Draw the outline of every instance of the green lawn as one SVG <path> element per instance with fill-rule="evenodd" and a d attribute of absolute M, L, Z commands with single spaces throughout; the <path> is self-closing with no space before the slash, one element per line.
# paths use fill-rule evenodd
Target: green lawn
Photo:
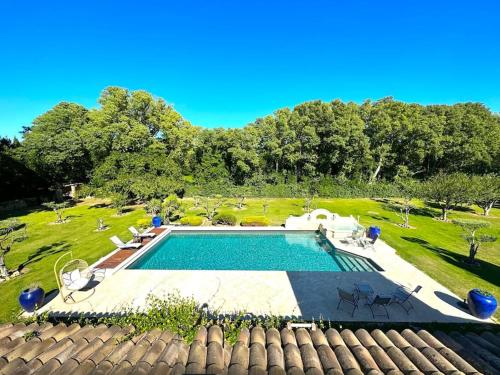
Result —
<path fill-rule="evenodd" d="M 500 298 L 500 240 L 492 244 L 485 244 L 480 250 L 478 256 L 482 266 L 476 267 L 466 266 L 463 262 L 468 252 L 467 245 L 460 235 L 461 229 L 450 223 L 445 223 L 435 219 L 439 214 L 438 210 L 426 207 L 421 203 L 409 220 L 414 229 L 403 229 L 396 224 L 402 222 L 385 202 L 366 199 L 318 199 L 313 204 L 313 208 L 325 208 L 343 215 L 359 216 L 362 225 L 379 225 L 382 229 L 382 238 L 397 250 L 398 254 L 462 297 L 472 288 L 479 287 L 490 291 Z M 43 210 L 24 212 L 1 213 L 2 218 L 15 216 L 28 225 L 28 239 L 16 245 L 7 256 L 7 264 L 11 269 L 23 264 L 25 272 L 22 276 L 0 284 L 0 293 L 3 302 L 0 307 L 0 321 L 9 320 L 18 310 L 17 297 L 20 291 L 34 282 L 38 283 L 47 291 L 54 289 L 56 284 L 52 269 L 55 260 L 66 251 L 72 251 L 75 257 L 82 258 L 91 263 L 114 249 L 109 237 L 116 234 L 124 240 L 131 239 L 127 226 L 136 224 L 137 220 L 146 217 L 142 207 L 131 207 L 129 212 L 117 218 L 114 210 L 105 206 L 101 201 L 89 200 L 65 211 L 70 221 L 59 225 L 49 224 L 55 220 L 54 212 Z M 290 214 L 303 215 L 303 199 L 266 199 L 269 204 L 267 215 L 274 225 L 281 225 Z M 218 211 L 236 214 L 237 218 L 263 214 L 263 199 L 247 199 L 245 208 L 238 210 L 231 200 Z M 486 231 L 500 238 L 500 210 L 493 209 L 488 219 L 478 215 L 479 211 L 468 210 L 451 212 L 450 218 L 475 218 L 489 221 L 493 225 Z M 186 214 L 201 214 L 201 210 L 192 210 L 193 200 L 183 199 Z M 103 232 L 94 232 L 99 218 L 103 218 L 110 229 Z M 495 318 L 500 318 L 498 311 Z"/>

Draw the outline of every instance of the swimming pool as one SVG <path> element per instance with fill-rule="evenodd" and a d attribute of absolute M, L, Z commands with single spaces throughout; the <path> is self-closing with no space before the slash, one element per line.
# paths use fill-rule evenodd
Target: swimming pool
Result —
<path fill-rule="evenodd" d="M 359 271 L 368 272 L 377 270 L 377 266 L 367 259 L 336 250 L 324 236 L 311 231 L 179 231 L 175 230 L 126 268 L 130 269 L 153 270 L 263 270 L 286 271 L 319 271 L 348 272 Z"/>

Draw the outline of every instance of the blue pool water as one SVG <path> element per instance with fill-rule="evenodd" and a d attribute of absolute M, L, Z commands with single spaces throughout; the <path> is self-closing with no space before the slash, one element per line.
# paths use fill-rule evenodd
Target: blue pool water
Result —
<path fill-rule="evenodd" d="M 336 272 L 355 271 L 373 271 L 377 268 L 365 258 L 358 257 L 336 250 L 324 237 L 313 232 L 301 232 L 255 231 L 249 232 L 241 231 L 235 232 L 195 231 L 183 232 L 175 231 L 153 247 L 128 267 L 130 269 L 181 270 L 268 270 L 291 271 L 332 271 Z"/>

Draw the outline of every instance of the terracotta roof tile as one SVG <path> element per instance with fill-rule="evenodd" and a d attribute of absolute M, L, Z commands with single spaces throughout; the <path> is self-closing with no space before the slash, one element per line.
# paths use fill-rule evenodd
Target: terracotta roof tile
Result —
<path fill-rule="evenodd" d="M 234 346 L 224 342 L 222 329 L 217 326 L 199 329 L 191 345 L 187 345 L 179 336 L 156 329 L 120 342 L 123 337 L 133 331 L 132 327 L 126 328 L 89 325 L 82 327 L 76 324 L 66 326 L 8 324 L 0 326 L 0 373 L 8 375 L 19 374 L 72 374 L 79 375 L 102 374 L 227 374 L 305 374 L 309 375 L 414 374 L 500 374 L 500 337 L 497 333 L 486 331 L 481 333 L 453 332 L 448 334 L 423 330 L 384 331 L 377 329 L 370 332 L 361 328 L 355 331 L 329 329 L 325 332 L 300 328 L 296 330 L 285 328 L 281 330 L 257 328 L 242 329 Z M 39 332 L 38 336 L 26 340 L 24 335 L 29 332 Z"/>
<path fill-rule="evenodd" d="M 20 337 L 14 340 L 10 341 L 9 341 L 0 345 L 0 356 L 2 356 L 10 352 L 16 348 L 24 344 L 25 342 L 24 338 Z"/>
<path fill-rule="evenodd" d="M 206 367 L 207 349 L 205 345 L 201 341 L 196 340 L 191 344 L 189 352 L 186 369 L 187 373 L 191 373 L 195 374 L 202 373 Z"/>
<path fill-rule="evenodd" d="M 500 336 L 497 336 L 490 332 L 487 331 L 482 333 L 481 334 L 480 336 L 499 347 L 500 347 Z"/>
<path fill-rule="evenodd" d="M 48 349 L 37 356 L 36 358 L 32 359 L 32 361 L 36 361 L 40 363 L 40 367 L 59 354 L 69 347 L 73 346 L 73 342 L 70 338 L 66 338 L 49 347 Z M 35 366 L 34 367 L 38 366 L 38 364 L 33 364 L 29 367 Z"/>

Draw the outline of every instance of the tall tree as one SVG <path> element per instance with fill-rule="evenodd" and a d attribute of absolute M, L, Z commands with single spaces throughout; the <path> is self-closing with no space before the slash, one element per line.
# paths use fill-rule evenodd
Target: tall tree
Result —
<path fill-rule="evenodd" d="M 25 129 L 24 138 L 22 146 L 18 148 L 16 153 L 27 166 L 46 178 L 54 185 L 61 185 L 65 183 L 86 181 L 92 168 L 92 164 L 85 146 L 85 140 L 82 132 L 87 120 L 87 109 L 77 104 L 64 102 L 57 105 L 52 109 L 35 119 L 30 127 Z"/>
<path fill-rule="evenodd" d="M 432 111 L 439 114 L 445 118 L 445 124 L 441 141 L 443 152 L 439 167 L 451 172 L 458 171 L 469 173 L 481 173 L 496 172 L 500 166 L 500 118 L 492 114 L 484 105 L 477 103 L 462 103 L 451 106 L 435 106 L 429 107 Z"/>

